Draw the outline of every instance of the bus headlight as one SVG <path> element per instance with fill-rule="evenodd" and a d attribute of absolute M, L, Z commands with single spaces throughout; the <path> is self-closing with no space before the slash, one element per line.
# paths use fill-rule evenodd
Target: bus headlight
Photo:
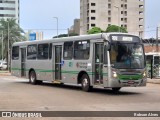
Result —
<path fill-rule="evenodd" d="M 116 78 L 118 77 L 117 73 L 113 71 L 113 77 Z"/>
<path fill-rule="evenodd" d="M 147 77 L 147 72 L 145 71 L 144 70 L 143 77 Z"/>

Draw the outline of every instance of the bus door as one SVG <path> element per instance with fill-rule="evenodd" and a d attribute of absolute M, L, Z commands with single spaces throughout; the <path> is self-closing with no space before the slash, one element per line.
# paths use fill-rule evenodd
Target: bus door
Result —
<path fill-rule="evenodd" d="M 26 76 L 26 48 L 21 48 L 21 76 L 23 76 L 21 77 Z"/>
<path fill-rule="evenodd" d="M 55 65 L 55 80 L 61 80 L 62 79 L 61 74 L 61 68 L 62 54 L 62 46 L 60 45 L 56 45 L 55 48 L 55 56 L 54 57 L 55 63 L 54 67 Z"/>
<path fill-rule="evenodd" d="M 104 43 L 95 43 L 95 53 L 94 51 L 95 55 L 94 60 L 95 61 L 94 74 L 95 72 L 94 77 L 94 84 L 103 84 L 103 58 L 104 54 L 103 56 L 104 47 Z"/>

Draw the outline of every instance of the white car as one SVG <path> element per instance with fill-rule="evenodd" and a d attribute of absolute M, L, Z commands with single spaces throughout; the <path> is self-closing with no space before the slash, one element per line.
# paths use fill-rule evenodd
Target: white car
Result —
<path fill-rule="evenodd" d="M 6 70 L 7 68 L 7 62 L 3 61 L 0 61 L 0 69 L 3 70 L 1 69 Z"/>

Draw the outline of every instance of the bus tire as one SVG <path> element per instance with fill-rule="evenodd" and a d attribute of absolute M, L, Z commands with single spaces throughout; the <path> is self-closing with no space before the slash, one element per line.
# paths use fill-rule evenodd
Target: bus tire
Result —
<path fill-rule="evenodd" d="M 34 85 L 36 85 L 37 84 L 36 75 L 35 71 L 31 71 L 29 74 L 29 82 Z"/>
<path fill-rule="evenodd" d="M 87 74 L 84 74 L 81 79 L 82 90 L 86 92 L 87 92 L 91 91 L 92 87 L 91 85 L 90 87 L 90 80 Z"/>
<path fill-rule="evenodd" d="M 115 92 L 120 92 L 118 91 L 122 88 L 120 87 L 119 87 L 112 88 L 112 91 Z"/>

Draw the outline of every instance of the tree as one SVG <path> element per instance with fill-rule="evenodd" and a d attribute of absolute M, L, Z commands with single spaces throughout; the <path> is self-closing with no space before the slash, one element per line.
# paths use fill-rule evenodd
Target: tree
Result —
<path fill-rule="evenodd" d="M 92 34 L 101 33 L 104 31 L 100 28 L 98 27 L 94 27 L 88 31 L 88 34 Z"/>
<path fill-rule="evenodd" d="M 71 36 L 78 36 L 80 34 L 74 33 L 71 33 L 67 34 L 62 34 L 58 35 L 58 38 Z M 52 37 L 55 38 L 57 38 L 57 36 Z"/>
<path fill-rule="evenodd" d="M 25 32 L 20 28 L 18 24 L 17 24 L 15 19 L 11 18 L 12 19 L 8 19 L 4 20 L 6 19 L 1 19 L 0 22 L 0 31 L 1 35 L 3 32 L 3 49 L 4 47 L 3 51 L 4 57 L 1 59 L 8 59 L 8 38 L 9 40 L 9 48 L 11 51 L 11 47 L 14 42 L 22 41 L 26 40 L 26 37 L 25 37 L 21 34 Z M 1 46 L 2 48 L 2 42 L 0 42 Z M 9 33 L 9 37 L 8 35 Z M 1 48 L 0 50 L 1 52 Z M 2 38 L 1 39 L 2 41 Z"/>
<path fill-rule="evenodd" d="M 127 33 L 127 32 L 126 28 L 117 26 L 115 25 L 111 25 L 107 27 L 106 32 L 118 32 Z"/>

